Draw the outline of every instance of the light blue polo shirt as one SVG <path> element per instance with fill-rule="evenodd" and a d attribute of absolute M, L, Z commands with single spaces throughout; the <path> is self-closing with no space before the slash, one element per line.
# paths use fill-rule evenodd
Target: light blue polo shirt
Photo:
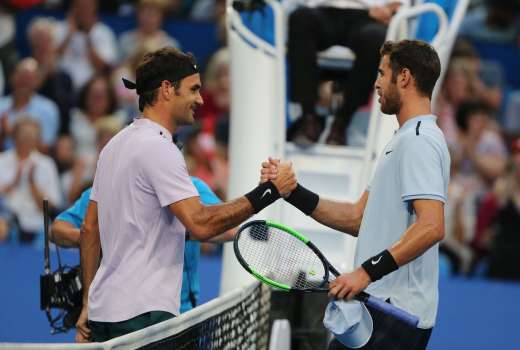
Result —
<path fill-rule="evenodd" d="M 443 134 L 436 123 L 436 118 L 433 114 L 411 118 L 398 130 L 383 151 L 369 187 L 369 195 L 359 233 L 354 266 L 359 266 L 367 259 L 392 246 L 416 220 L 412 204 L 414 199 L 427 199 L 436 200 L 446 203 L 450 166 L 450 159 L 446 142 Z M 369 285 L 367 292 L 385 300 L 390 298 L 391 303 L 419 317 L 419 328 L 432 328 L 435 324 L 438 302 L 438 243 L 419 257 L 379 280 Z"/>

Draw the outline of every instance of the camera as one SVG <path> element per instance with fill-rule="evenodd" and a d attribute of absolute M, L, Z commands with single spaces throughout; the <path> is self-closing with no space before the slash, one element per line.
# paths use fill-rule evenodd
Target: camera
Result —
<path fill-rule="evenodd" d="M 40 276 L 40 309 L 46 311 L 53 333 L 64 332 L 74 327 L 80 314 L 82 307 L 82 285 L 80 275 L 80 270 L 79 265 L 71 268 L 66 267 L 60 268 L 56 271 L 52 273 L 47 273 Z M 60 313 L 57 317 L 53 317 L 50 313 L 51 309 L 59 309 Z"/>

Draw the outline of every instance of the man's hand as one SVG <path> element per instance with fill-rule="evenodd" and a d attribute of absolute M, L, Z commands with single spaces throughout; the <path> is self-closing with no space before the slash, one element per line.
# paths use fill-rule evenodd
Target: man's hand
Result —
<path fill-rule="evenodd" d="M 292 168 L 292 162 L 285 162 L 279 164 L 276 178 L 272 180 L 273 183 L 282 197 L 286 197 L 295 189 L 297 185 L 297 181 L 294 172 Z"/>
<path fill-rule="evenodd" d="M 269 157 L 268 160 L 262 163 L 260 182 L 261 183 L 263 183 L 270 180 L 272 181 L 276 179 L 278 175 L 278 168 L 280 164 L 280 160 Z"/>
<path fill-rule="evenodd" d="M 76 324 L 76 332 L 75 341 L 79 343 L 91 342 L 90 341 L 91 332 L 87 325 L 88 319 L 88 306 L 84 305 L 82 309 L 81 313 Z"/>
<path fill-rule="evenodd" d="M 350 273 L 346 273 L 342 274 L 333 281 L 330 284 L 329 296 L 334 297 L 338 299 L 343 299 L 350 300 L 356 295 L 360 292 L 364 290 L 371 282 L 370 277 L 362 267 L 360 267 Z"/>
<path fill-rule="evenodd" d="M 377 21 L 386 25 L 388 25 L 393 15 L 390 9 L 386 6 L 373 6 L 369 8 L 369 16 Z"/>

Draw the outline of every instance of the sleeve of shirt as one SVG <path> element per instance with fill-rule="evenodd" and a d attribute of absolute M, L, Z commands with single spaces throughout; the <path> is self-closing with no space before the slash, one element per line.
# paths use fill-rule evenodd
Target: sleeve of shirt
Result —
<path fill-rule="evenodd" d="M 186 163 L 181 153 L 173 143 L 164 142 L 161 140 L 149 144 L 148 153 L 154 156 L 143 157 L 143 168 L 145 180 L 152 188 L 159 200 L 161 207 L 165 207 L 171 204 L 187 198 L 199 196 L 188 174 Z"/>
<path fill-rule="evenodd" d="M 75 228 L 80 228 L 85 216 L 90 196 L 91 190 L 90 188 L 83 192 L 79 199 L 70 207 L 61 213 L 55 219 L 63 221 L 73 224 Z"/>
<path fill-rule="evenodd" d="M 206 183 L 202 180 L 196 177 L 191 177 L 193 183 L 195 187 L 199 194 L 202 203 L 207 205 L 211 205 L 221 203 L 221 201 Z"/>
<path fill-rule="evenodd" d="M 417 199 L 429 199 L 438 200 L 446 203 L 446 197 L 441 154 L 436 148 L 432 141 L 424 136 L 416 136 L 414 135 L 407 140 L 405 147 L 401 155 L 400 164 L 401 194 L 403 202 L 406 202 Z"/>

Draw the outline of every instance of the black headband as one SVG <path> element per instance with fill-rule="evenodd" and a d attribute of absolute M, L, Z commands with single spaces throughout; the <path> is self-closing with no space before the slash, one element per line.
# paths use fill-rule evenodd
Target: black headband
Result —
<path fill-rule="evenodd" d="M 175 72 L 170 73 L 169 75 L 164 77 L 153 79 L 149 81 L 144 82 L 139 79 L 135 83 L 127 79 L 123 78 L 122 79 L 124 85 L 127 89 L 136 90 L 138 95 L 148 91 L 154 90 L 160 86 L 163 80 L 167 80 L 171 82 L 181 81 L 183 79 L 188 76 L 195 74 L 199 72 L 197 64 L 186 63 L 179 69 Z"/>

